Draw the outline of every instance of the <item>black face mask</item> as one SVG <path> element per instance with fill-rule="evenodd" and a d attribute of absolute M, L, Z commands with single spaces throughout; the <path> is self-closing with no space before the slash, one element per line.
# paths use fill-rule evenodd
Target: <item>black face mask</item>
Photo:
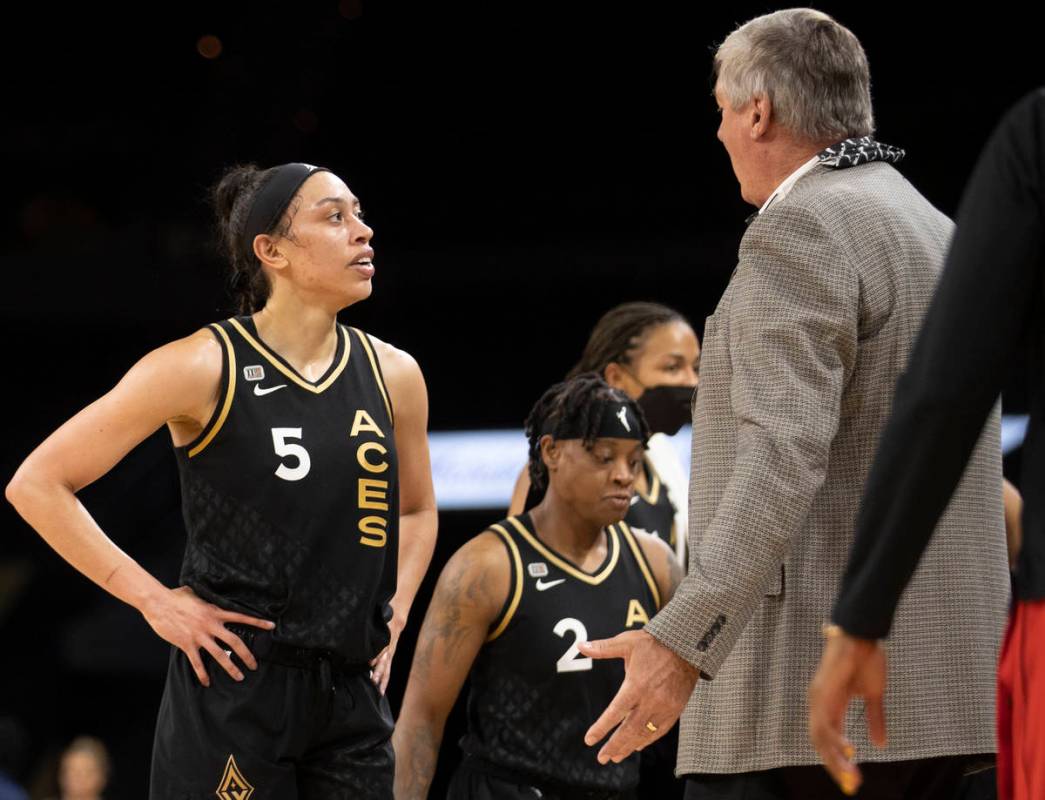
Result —
<path fill-rule="evenodd" d="M 691 404 L 697 387 L 669 385 L 660 385 L 647 388 L 637 399 L 637 403 L 643 411 L 650 429 L 652 433 L 676 434 L 683 425 L 691 421 Z"/>

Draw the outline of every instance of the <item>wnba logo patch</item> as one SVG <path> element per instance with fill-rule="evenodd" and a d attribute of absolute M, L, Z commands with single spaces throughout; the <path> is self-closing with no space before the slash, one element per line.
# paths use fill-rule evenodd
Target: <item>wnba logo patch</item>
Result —
<path fill-rule="evenodd" d="M 546 562 L 534 562 L 529 564 L 528 565 L 528 572 L 531 577 L 537 578 L 546 577 L 549 573 L 549 572 Z"/>
<path fill-rule="evenodd" d="M 235 761 L 234 756 L 230 755 L 221 781 L 215 793 L 219 800 L 249 800 L 254 791 L 254 787 L 248 783 L 240 771 Z"/>
<path fill-rule="evenodd" d="M 244 380 L 249 381 L 259 381 L 264 379 L 265 375 L 263 367 L 259 365 L 252 365 L 243 367 Z"/>

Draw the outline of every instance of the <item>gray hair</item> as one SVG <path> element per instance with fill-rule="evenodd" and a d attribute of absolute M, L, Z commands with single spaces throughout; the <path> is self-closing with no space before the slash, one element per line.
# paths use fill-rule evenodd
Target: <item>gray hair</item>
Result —
<path fill-rule="evenodd" d="M 718 48 L 714 58 L 714 68 L 718 88 L 733 109 L 739 109 L 757 94 L 766 94 L 778 121 L 794 134 L 812 141 L 839 140 L 871 135 L 874 130 L 868 61 L 860 42 L 849 30 L 824 13 L 807 7 L 779 11 L 752 19 L 732 32 Z"/>

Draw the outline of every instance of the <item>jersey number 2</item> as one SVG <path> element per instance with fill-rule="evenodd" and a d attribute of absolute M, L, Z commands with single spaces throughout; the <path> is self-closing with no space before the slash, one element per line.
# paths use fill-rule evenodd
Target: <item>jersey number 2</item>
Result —
<path fill-rule="evenodd" d="M 297 465 L 290 467 L 281 462 L 275 471 L 276 476 L 286 481 L 295 481 L 303 479 L 308 473 L 310 469 L 310 458 L 308 452 L 302 445 L 288 442 L 287 439 L 302 439 L 302 428 L 274 428 L 271 430 L 275 454 L 281 457 L 290 457 L 297 460 Z"/>
<path fill-rule="evenodd" d="M 574 633 L 575 641 L 556 663 L 556 668 L 559 673 L 591 670 L 593 662 L 592 658 L 580 657 L 578 643 L 588 640 L 586 628 L 582 622 L 574 618 L 564 618 L 557 623 L 554 628 L 554 633 L 562 638 L 567 633 Z"/>

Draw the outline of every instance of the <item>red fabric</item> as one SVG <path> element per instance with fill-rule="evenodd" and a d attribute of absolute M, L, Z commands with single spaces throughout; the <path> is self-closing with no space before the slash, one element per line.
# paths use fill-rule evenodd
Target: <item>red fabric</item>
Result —
<path fill-rule="evenodd" d="M 998 763 L 997 768 L 999 800 L 1043 800 L 1045 796 L 1045 600 L 1017 601 L 1011 614 L 1002 648 L 998 674 L 997 714 L 998 734 Z"/>

